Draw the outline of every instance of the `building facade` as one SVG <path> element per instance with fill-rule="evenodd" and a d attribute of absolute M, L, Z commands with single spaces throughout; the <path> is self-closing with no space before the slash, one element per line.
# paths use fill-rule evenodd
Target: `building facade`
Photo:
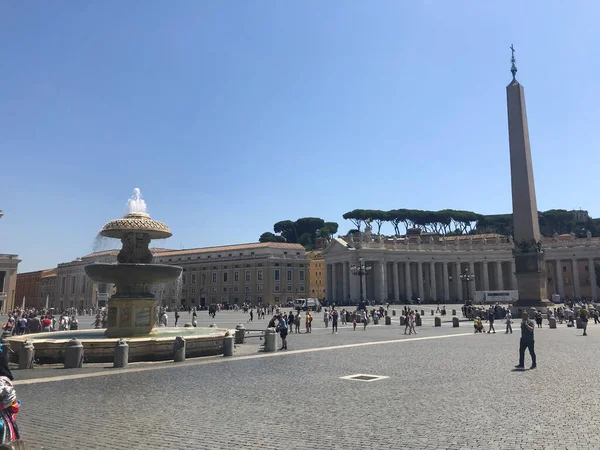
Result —
<path fill-rule="evenodd" d="M 306 296 L 312 298 L 325 299 L 325 262 L 322 251 L 313 251 L 309 252 L 310 262 L 310 284 L 309 295 Z"/>
<path fill-rule="evenodd" d="M 56 304 L 57 284 L 57 269 L 50 269 L 42 271 L 40 278 L 40 296 L 42 300 L 41 308 L 45 308 L 47 303 L 48 307 Z"/>
<path fill-rule="evenodd" d="M 17 277 L 16 294 L 16 306 L 23 306 L 23 301 L 26 309 L 34 308 L 38 309 L 43 307 L 43 303 L 41 299 L 40 283 L 41 279 L 42 271 L 27 272 L 23 273 L 18 273 Z"/>
<path fill-rule="evenodd" d="M 437 236 L 398 238 L 361 236 L 334 239 L 323 253 L 326 265 L 326 298 L 338 302 L 358 303 L 360 297 L 358 276 L 352 274 L 350 267 L 356 265 L 360 257 L 373 269 L 363 279 L 363 293 L 366 299 L 381 302 L 397 302 L 420 298 L 424 301 L 464 302 L 468 297 L 473 299 L 475 291 L 504 290 L 517 290 L 512 250 L 514 245 L 506 236 L 494 235 L 453 236 L 445 237 Z M 600 263 L 600 238 L 578 239 L 571 235 L 564 235 L 544 239 L 543 244 L 546 262 L 547 291 L 550 298 L 555 293 L 566 299 L 588 298 L 598 300 L 598 286 L 596 280 L 596 264 Z M 460 280 L 460 275 L 468 270 L 475 279 L 467 283 Z"/>
<path fill-rule="evenodd" d="M 299 244 L 269 242 L 180 250 L 165 251 L 155 255 L 154 263 L 180 265 L 183 269 L 181 278 L 173 283 L 154 287 L 153 293 L 161 305 L 172 307 L 194 307 L 205 308 L 212 304 L 227 304 L 231 305 L 247 303 L 253 305 L 284 304 L 298 298 L 305 298 L 309 289 L 309 277 L 310 259 L 303 247 Z"/>
<path fill-rule="evenodd" d="M 0 254 L 0 311 L 5 312 L 10 311 L 15 308 L 16 290 L 18 265 L 21 261 L 16 254 Z"/>

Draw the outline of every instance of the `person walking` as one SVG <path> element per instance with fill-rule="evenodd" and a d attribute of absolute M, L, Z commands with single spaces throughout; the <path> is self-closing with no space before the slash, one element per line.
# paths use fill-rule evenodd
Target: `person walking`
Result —
<path fill-rule="evenodd" d="M 510 310 L 507 310 L 506 315 L 506 333 L 504 334 L 508 334 L 510 332 L 512 335 L 512 315 Z"/>
<path fill-rule="evenodd" d="M 490 309 L 488 316 L 489 328 L 487 333 L 488 333 L 489 335 L 492 330 L 495 335 L 496 332 L 494 327 L 494 323 L 495 317 L 493 309 Z"/>
<path fill-rule="evenodd" d="M 410 326 L 409 317 L 412 312 L 407 312 L 405 316 L 405 329 L 404 334 L 406 335 L 408 330 L 410 330 Z"/>
<path fill-rule="evenodd" d="M 585 305 L 581 307 L 580 314 L 580 320 L 582 321 L 583 327 L 583 336 L 587 336 L 587 328 L 589 316 L 589 313 L 585 306 Z"/>
<path fill-rule="evenodd" d="M 336 333 L 337 335 L 338 329 L 338 311 L 334 309 L 333 309 L 331 313 L 332 325 L 332 334 Z"/>
<path fill-rule="evenodd" d="M 411 335 L 414 331 L 414 334 L 418 334 L 415 327 L 416 323 L 416 318 L 412 311 L 411 312 L 409 315 L 409 335 Z"/>
<path fill-rule="evenodd" d="M 287 342 L 288 326 L 285 317 L 280 314 L 279 317 L 279 323 L 277 327 L 278 330 L 280 334 L 280 336 L 282 340 L 282 346 L 279 350 L 287 349 Z"/>
<path fill-rule="evenodd" d="M 363 331 L 365 331 L 368 323 L 368 319 L 367 315 L 366 310 L 363 309 L 361 315 L 361 320 L 363 324 Z"/>
<path fill-rule="evenodd" d="M 300 333 L 301 318 L 300 311 L 298 311 L 295 317 L 294 322 L 295 327 L 295 331 L 297 334 Z"/>
<path fill-rule="evenodd" d="M 535 325 L 533 321 L 529 320 L 527 313 L 523 313 L 521 327 L 521 334 L 519 352 L 519 364 L 515 366 L 518 369 L 524 369 L 524 364 L 525 350 L 528 349 L 532 360 L 532 364 L 530 368 L 533 369 L 537 368 L 536 356 L 534 348 L 534 335 Z"/>
<path fill-rule="evenodd" d="M 175 317 L 174 315 L 175 319 L 174 326 L 177 327 L 177 324 L 180 317 L 179 311 L 176 310 L 175 313 Z"/>

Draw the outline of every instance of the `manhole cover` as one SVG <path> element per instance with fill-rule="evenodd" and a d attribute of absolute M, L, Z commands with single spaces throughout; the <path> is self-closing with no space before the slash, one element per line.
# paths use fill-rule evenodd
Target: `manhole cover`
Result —
<path fill-rule="evenodd" d="M 343 379 L 361 381 L 369 382 L 381 380 L 389 378 L 390 377 L 385 376 L 381 376 L 364 374 L 354 374 L 356 375 L 352 375 L 341 377 L 339 378 Z"/>

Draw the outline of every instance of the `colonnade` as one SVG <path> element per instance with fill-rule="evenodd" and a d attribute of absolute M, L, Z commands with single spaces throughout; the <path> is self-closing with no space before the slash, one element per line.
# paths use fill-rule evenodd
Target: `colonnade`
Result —
<path fill-rule="evenodd" d="M 419 298 L 425 301 L 461 302 L 474 297 L 475 291 L 504 290 L 517 290 L 514 260 L 453 261 L 421 260 L 388 261 L 380 259 L 364 262 L 372 269 L 363 279 L 363 295 L 365 299 L 381 302 L 398 302 L 402 300 Z M 565 285 L 572 286 L 572 298 L 581 298 L 581 286 L 580 267 L 583 263 L 587 274 L 586 285 L 591 285 L 591 295 L 594 300 L 598 298 L 598 288 L 596 284 L 596 273 L 593 258 L 572 258 L 547 260 L 548 282 L 553 284 L 553 290 L 565 298 Z M 350 262 L 326 263 L 326 298 L 337 302 L 357 302 L 360 298 L 358 275 L 352 275 Z M 472 281 L 462 281 L 460 275 L 467 273 L 474 275 Z"/>

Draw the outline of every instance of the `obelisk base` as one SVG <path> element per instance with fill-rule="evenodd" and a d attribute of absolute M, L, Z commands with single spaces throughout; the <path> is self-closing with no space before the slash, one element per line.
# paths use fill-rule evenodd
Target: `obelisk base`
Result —
<path fill-rule="evenodd" d="M 121 337 L 146 336 L 157 332 L 156 321 L 157 304 L 155 298 L 110 298 L 108 302 L 108 312 L 106 336 L 110 338 Z"/>
<path fill-rule="evenodd" d="M 517 279 L 517 283 L 519 298 L 513 305 L 513 310 L 528 310 L 533 307 L 539 310 L 545 311 L 549 307 L 554 305 L 548 301 L 545 262 L 545 256 L 543 252 L 528 252 L 524 253 L 515 253 L 515 275 Z"/>

